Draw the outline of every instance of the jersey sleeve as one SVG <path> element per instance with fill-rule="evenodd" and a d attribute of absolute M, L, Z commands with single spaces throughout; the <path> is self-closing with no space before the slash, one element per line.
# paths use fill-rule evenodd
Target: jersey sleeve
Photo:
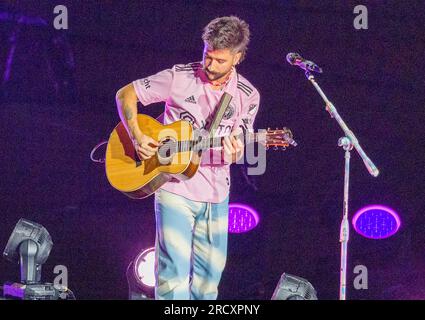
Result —
<path fill-rule="evenodd" d="M 150 76 L 136 80 L 132 82 L 137 96 L 139 101 L 145 106 L 153 103 L 162 102 L 166 101 L 170 95 L 173 81 L 174 77 L 174 68 L 170 69 L 167 69 Z"/>

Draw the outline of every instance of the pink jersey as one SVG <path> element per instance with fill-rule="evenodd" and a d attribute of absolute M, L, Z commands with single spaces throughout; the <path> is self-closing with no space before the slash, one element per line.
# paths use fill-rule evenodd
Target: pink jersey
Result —
<path fill-rule="evenodd" d="M 234 69 L 229 80 L 222 90 L 213 89 L 202 69 L 202 62 L 186 64 L 179 64 L 151 76 L 134 81 L 133 84 L 139 100 L 144 106 L 161 101 L 165 102 L 164 124 L 168 124 L 182 119 L 191 122 L 195 129 L 202 129 L 207 128 L 214 115 L 222 94 L 226 92 L 234 97 L 226 110 L 220 124 L 217 129 L 216 136 L 228 135 L 238 128 L 249 131 L 253 130 L 253 123 L 258 111 L 260 96 L 256 88 Z M 182 181 L 173 180 L 160 187 L 165 190 L 185 197 L 191 200 L 198 201 L 216 203 L 222 202 L 228 195 L 230 186 L 230 165 L 222 162 L 218 165 L 216 161 L 210 161 L 211 157 L 221 157 L 221 150 L 213 149 L 203 152 L 201 163 L 197 172 L 191 179 Z"/>

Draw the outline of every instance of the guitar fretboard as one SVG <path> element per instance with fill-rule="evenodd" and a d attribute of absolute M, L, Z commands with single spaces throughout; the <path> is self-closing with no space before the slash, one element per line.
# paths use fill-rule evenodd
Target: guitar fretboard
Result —
<path fill-rule="evenodd" d="M 182 141 L 174 142 L 170 143 L 170 148 L 174 150 L 178 150 L 178 152 L 192 151 L 196 152 L 206 150 L 211 148 L 220 147 L 222 146 L 222 141 L 224 137 L 209 137 L 203 138 L 201 137 L 199 141 L 191 140 Z M 246 134 L 242 133 L 236 136 L 246 144 L 254 142 L 258 142 L 259 137 L 259 133 L 248 133 Z"/>

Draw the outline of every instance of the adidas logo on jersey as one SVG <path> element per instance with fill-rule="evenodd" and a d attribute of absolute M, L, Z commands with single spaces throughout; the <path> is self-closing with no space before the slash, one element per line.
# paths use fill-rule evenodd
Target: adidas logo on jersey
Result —
<path fill-rule="evenodd" d="M 185 102 L 187 102 L 196 104 L 196 101 L 193 95 L 185 99 Z"/>

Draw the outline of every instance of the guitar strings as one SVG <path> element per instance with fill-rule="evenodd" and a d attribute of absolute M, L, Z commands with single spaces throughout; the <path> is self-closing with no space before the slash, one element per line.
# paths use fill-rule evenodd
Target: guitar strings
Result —
<path fill-rule="evenodd" d="M 221 141 L 223 137 L 214 137 L 212 138 L 204 138 L 199 141 L 191 140 L 173 142 L 167 143 L 168 149 L 178 150 L 179 152 L 190 151 L 198 151 L 209 148 L 216 147 L 221 147 Z M 254 141 L 257 141 L 257 133 L 248 133 L 248 135 L 241 134 L 237 137 L 244 136 L 246 141 L 250 141 L 249 138 L 254 137 Z"/>

